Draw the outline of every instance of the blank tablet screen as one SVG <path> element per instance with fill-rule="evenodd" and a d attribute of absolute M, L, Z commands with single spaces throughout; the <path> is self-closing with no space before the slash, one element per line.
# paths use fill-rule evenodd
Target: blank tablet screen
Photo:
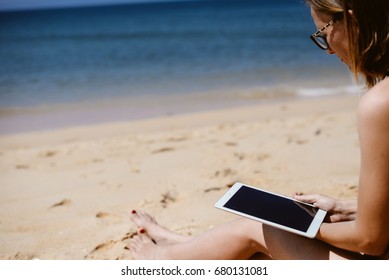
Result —
<path fill-rule="evenodd" d="M 309 205 L 292 200 L 255 189 L 244 186 L 242 186 L 223 207 L 237 211 L 265 220 L 292 228 L 301 231 L 306 232 L 311 224 L 316 213 L 317 213 L 318 209 Z"/>

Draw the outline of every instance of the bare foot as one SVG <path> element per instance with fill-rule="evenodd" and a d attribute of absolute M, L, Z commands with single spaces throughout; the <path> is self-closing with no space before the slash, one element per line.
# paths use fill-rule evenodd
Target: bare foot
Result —
<path fill-rule="evenodd" d="M 159 252 L 158 247 L 146 234 L 140 234 L 138 235 L 133 237 L 130 244 L 130 248 L 132 256 L 134 260 L 152 260 L 163 259 L 163 258 Z"/>
<path fill-rule="evenodd" d="M 179 234 L 171 231 L 163 227 L 158 224 L 154 217 L 151 216 L 145 212 L 137 210 L 133 210 L 130 217 L 131 221 L 135 223 L 136 226 L 140 229 L 144 229 L 149 237 L 158 244 L 168 244 L 187 241 L 191 239 L 191 237 Z"/>

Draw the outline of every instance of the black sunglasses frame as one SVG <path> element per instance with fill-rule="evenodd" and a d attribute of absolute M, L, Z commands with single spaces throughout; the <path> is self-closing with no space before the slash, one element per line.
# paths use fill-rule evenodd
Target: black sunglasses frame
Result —
<path fill-rule="evenodd" d="M 329 45 L 325 36 L 321 35 L 320 34 L 326 29 L 330 26 L 334 24 L 335 23 L 335 19 L 333 19 L 320 29 L 311 35 L 310 38 L 319 48 L 323 50 L 327 50 L 329 49 Z M 325 41 L 326 46 L 324 46 L 317 41 L 316 38 L 318 38 L 318 37 L 323 39 L 324 43 Z"/>

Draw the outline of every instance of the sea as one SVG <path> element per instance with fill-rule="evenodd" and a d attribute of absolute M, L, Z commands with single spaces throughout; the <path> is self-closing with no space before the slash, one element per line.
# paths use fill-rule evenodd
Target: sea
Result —
<path fill-rule="evenodd" d="M 1 11 L 0 5 L 0 134 L 60 128 L 69 126 L 157 117 L 237 106 L 242 106 L 295 98 L 311 98 L 328 95 L 354 93 L 357 89 L 346 66 L 339 61 L 336 56 L 319 49 L 308 37 L 317 30 L 303 0 L 211 0 L 145 3 L 33 10 Z"/>

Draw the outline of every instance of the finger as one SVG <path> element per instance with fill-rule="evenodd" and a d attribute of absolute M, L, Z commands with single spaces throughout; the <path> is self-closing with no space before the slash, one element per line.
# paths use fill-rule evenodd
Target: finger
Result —
<path fill-rule="evenodd" d="M 317 201 L 319 197 L 317 194 L 303 194 L 301 195 L 295 195 L 294 197 L 295 199 L 300 201 L 303 202 L 309 203 L 313 203 Z"/>

